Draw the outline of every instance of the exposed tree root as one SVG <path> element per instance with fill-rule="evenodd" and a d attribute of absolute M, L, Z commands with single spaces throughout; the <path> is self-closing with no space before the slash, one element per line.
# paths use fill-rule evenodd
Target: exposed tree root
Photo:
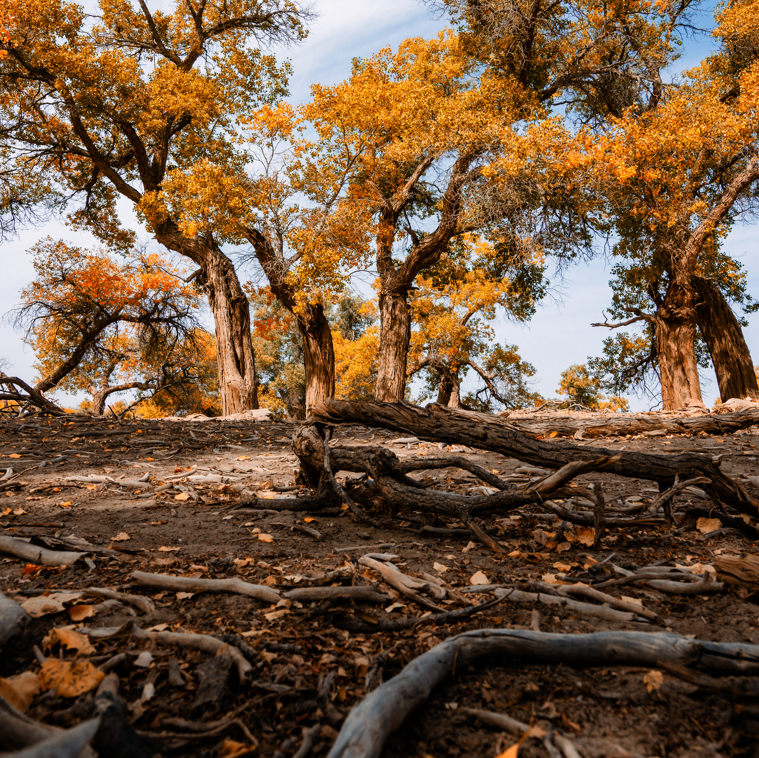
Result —
<path fill-rule="evenodd" d="M 312 408 L 312 415 L 321 421 L 337 423 L 357 423 L 390 429 L 431 441 L 458 444 L 491 451 L 549 469 L 558 469 L 572 463 L 589 462 L 604 456 L 609 459 L 605 465 L 607 472 L 627 477 L 656 481 L 665 488 L 671 487 L 678 475 L 681 480 L 705 477 L 709 479 L 716 495 L 724 503 L 743 513 L 753 516 L 759 515 L 759 501 L 749 495 L 741 484 L 724 474 L 710 456 L 701 454 L 659 455 L 639 452 L 610 450 L 597 447 L 586 447 L 564 441 L 543 441 L 527 435 L 505 421 L 489 415 L 449 408 L 433 404 L 423 408 L 406 403 L 355 402 L 327 400 Z"/>
<path fill-rule="evenodd" d="M 613 455 L 572 462 L 529 487 L 502 489 L 491 495 L 469 496 L 433 490 L 408 477 L 406 472 L 426 468 L 430 461 L 401 462 L 392 451 L 379 447 L 330 447 L 328 456 L 332 470 L 368 473 L 374 487 L 363 495 L 370 500 L 372 492 L 391 504 L 395 511 L 424 512 L 460 520 L 469 526 L 473 536 L 493 548 L 492 541 L 473 520 L 477 517 L 507 512 L 528 504 L 539 504 L 550 494 L 557 492 L 576 476 L 609 466 L 617 459 Z M 325 458 L 325 439 L 312 427 L 303 427 L 294 434 L 293 445 L 304 470 L 317 473 Z M 336 497 L 346 503 L 347 494 L 341 486 Z M 444 459 L 433 459 L 433 467 L 441 468 L 444 464 Z M 334 481 L 334 475 L 330 472 L 327 479 Z M 365 512 L 361 509 L 364 515 L 356 514 L 365 521 Z M 506 483 L 498 482 L 503 488 L 508 487 Z"/>
<path fill-rule="evenodd" d="M 0 649 L 14 637 L 23 632 L 29 620 L 29 616 L 23 608 L 13 600 L 0 591 Z"/>
<path fill-rule="evenodd" d="M 375 690 L 350 712 L 327 758 L 377 758 L 388 736 L 402 724 L 408 714 L 427 700 L 433 688 L 445 679 L 468 666 L 484 662 L 491 665 L 497 661 L 542 664 L 562 663 L 579 667 L 619 665 L 669 669 L 671 673 L 681 667 L 699 674 L 752 676 L 759 673 L 759 646 L 694 640 L 670 633 L 608 632 L 563 635 L 511 629 L 491 629 L 473 631 L 449 638 L 409 663 L 399 674 Z"/>

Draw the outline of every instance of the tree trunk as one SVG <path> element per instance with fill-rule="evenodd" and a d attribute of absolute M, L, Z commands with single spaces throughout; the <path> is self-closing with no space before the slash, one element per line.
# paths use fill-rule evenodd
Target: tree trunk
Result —
<path fill-rule="evenodd" d="M 441 375 L 438 387 L 438 393 L 436 403 L 440 405 L 447 406 L 451 398 L 451 394 L 453 390 L 453 384 L 449 377 Z"/>
<path fill-rule="evenodd" d="M 693 290 L 674 281 L 668 289 L 663 305 L 657 309 L 655 328 L 663 406 L 663 410 L 674 410 L 694 405 L 703 407 L 695 348 L 696 325 L 694 302 L 695 296 Z"/>
<path fill-rule="evenodd" d="M 407 364 L 411 330 L 411 317 L 407 297 L 407 289 L 394 292 L 381 292 L 379 297 L 380 315 L 380 333 L 378 363 L 378 375 L 375 396 L 377 400 L 391 402 L 403 399 L 405 393 Z"/>
<path fill-rule="evenodd" d="M 255 360 L 251 339 L 251 325 L 248 299 L 243 291 L 231 260 L 215 246 L 208 248 L 201 265 L 210 307 L 214 317 L 220 394 L 223 416 L 258 408 L 257 386 Z"/>
<path fill-rule="evenodd" d="M 707 344 L 716 373 L 722 402 L 735 398 L 759 397 L 759 388 L 750 353 L 739 322 L 723 295 L 712 280 L 695 275 L 692 280 L 698 299 L 696 314 L 699 328 Z"/>
<path fill-rule="evenodd" d="M 296 314 L 297 322 L 303 339 L 306 389 L 306 414 L 315 405 L 335 395 L 335 361 L 331 329 L 321 304 L 309 304 Z"/>
<path fill-rule="evenodd" d="M 155 228 L 156 240 L 171 250 L 189 258 L 201 268 L 201 278 L 215 322 L 215 327 L 219 389 L 223 415 L 258 409 L 258 400 L 255 358 L 252 345 L 249 303 L 240 283 L 232 262 L 220 249 L 211 238 L 200 236 L 189 238 L 184 236 L 173 221 L 167 220 Z"/>

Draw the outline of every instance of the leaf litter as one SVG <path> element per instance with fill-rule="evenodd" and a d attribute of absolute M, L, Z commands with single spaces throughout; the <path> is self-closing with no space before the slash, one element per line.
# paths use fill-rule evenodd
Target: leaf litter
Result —
<path fill-rule="evenodd" d="M 662 523 L 608 532 L 597 550 L 592 527 L 569 526 L 537 509 L 514 512 L 490 526 L 507 553 L 495 554 L 477 542 L 422 534 L 423 521 L 392 529 L 358 524 L 342 509 L 316 515 L 259 508 L 244 514 L 234 510 L 250 491 L 269 498 L 296 486 L 297 462 L 287 442 L 294 426 L 282 422 L 254 423 L 126 422 L 121 430 L 103 420 L 71 421 L 5 422 L 4 443 L 23 445 L 25 460 L 47 461 L 73 446 L 95 453 L 83 459 L 70 455 L 52 467 L 26 469 L 18 486 L 3 491 L 2 533 L 51 549 L 84 551 L 88 558 L 68 567 L 35 565 L 8 555 L 0 564 L 0 589 L 28 612 L 27 629 L 4 645 L 0 662 L 0 696 L 38 722 L 68 729 L 86 721 L 111 690 L 135 739 L 153 753 L 195 756 L 292 755 L 308 744 L 310 755 L 326 756 L 350 708 L 416 657 L 449 636 L 471 629 L 494 627 L 573 633 L 608 630 L 665 630 L 717 641 L 757 642 L 759 571 L 744 555 L 753 545 L 705 515 L 675 530 Z M 405 723 L 384 749 L 387 756 L 548 756 L 543 740 L 550 731 L 576 741 L 586 755 L 742 756 L 756 736 L 756 704 L 736 705 L 726 693 L 703 691 L 665 671 L 633 668 L 576 670 L 564 665 L 456 671 L 456 679 L 436 689 L 417 718 Z M 134 585 L 133 571 L 197 578 L 234 579 L 274 589 L 282 598 L 275 603 L 231 593 L 179 592 Z M 732 475 L 753 474 L 755 434 L 726 435 L 719 445 Z M 593 475 L 621 507 L 646 506 L 655 496 L 648 483 Z M 531 728 L 499 743 L 499 733 L 464 714 L 468 707 L 503 714 Z M 389 444 L 392 434 L 347 426 L 335 434 L 343 442 Z M 508 475 L 522 465 L 488 452 L 466 451 L 480 466 Z M 285 599 L 295 589 L 343 591 L 327 599 Z M 449 614 L 492 601 L 494 586 L 504 594 L 496 604 L 458 621 Z M 119 478 L 135 479 L 135 468 L 151 477 L 148 488 L 115 487 Z M 467 493 L 477 482 L 445 477 L 439 488 Z M 695 583 L 704 594 L 668 594 L 667 583 Z M 364 587 L 387 599 L 380 603 L 351 599 L 349 591 Z M 681 514 L 704 503 L 687 492 L 677 502 Z M 98 485 L 65 481 L 71 475 L 110 477 Z M 708 448 L 708 440 L 679 437 L 683 449 Z M 659 441 L 624 439 L 624 447 L 649 450 Z M 106 450 L 89 431 L 113 431 Z M 323 540 L 293 528 L 316 522 Z M 588 615 L 586 606 L 615 611 L 625 617 Z M 230 455 L 223 444 L 246 444 L 246 455 Z M 365 555 L 385 568 L 382 573 L 358 562 Z M 604 593 L 618 604 L 588 596 L 588 591 Z M 388 621 L 410 622 L 388 632 Z M 517 591 L 530 600 L 512 600 Z"/>

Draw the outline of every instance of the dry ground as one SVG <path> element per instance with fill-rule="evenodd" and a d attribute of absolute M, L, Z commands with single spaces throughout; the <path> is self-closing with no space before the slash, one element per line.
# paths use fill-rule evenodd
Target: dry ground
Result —
<path fill-rule="evenodd" d="M 66 418 L 0 421 L 0 465 L 21 475 L 0 483 L 0 535 L 22 537 L 63 550 L 89 542 L 90 562 L 66 568 L 36 566 L 0 556 L 0 590 L 19 601 L 62 590 L 111 586 L 151 597 L 156 610 L 147 616 L 128 605 L 111 604 L 77 624 L 69 607 L 103 602 L 82 597 L 69 602 L 66 610 L 34 618 L 26 634 L 0 653 L 0 678 L 40 669 L 34 645 L 46 656 L 87 659 L 97 667 L 122 652 L 128 653 L 115 667 L 129 720 L 151 750 L 166 756 L 293 756 L 310 727 L 322 725 L 310 754 L 325 757 L 350 706 L 413 659 L 446 637 L 468 629 L 508 626 L 569 633 L 615 629 L 668 630 L 709 640 L 759 643 L 759 599 L 746 591 L 733 590 L 709 596 L 668 596 L 647 588 L 619 588 L 610 592 L 638 599 L 662 618 L 661 626 L 639 622 L 615 623 L 537 604 L 502 603 L 457 625 L 425 626 L 393 633 L 356 633 L 345 630 L 355 619 L 372 622 L 372 607 L 306 607 L 285 603 L 277 607 L 238 595 L 183 594 L 130 587 L 133 570 L 213 578 L 234 577 L 279 588 L 311 586 L 321 580 L 388 587 L 356 560 L 365 553 L 393 553 L 404 573 L 437 575 L 452 592 L 442 606 L 452 610 L 492 596 L 459 594 L 479 571 L 492 583 L 546 580 L 590 582 L 613 575 L 613 564 L 629 569 L 658 563 L 711 564 L 717 554 L 755 552 L 755 546 L 735 533 L 708 538 L 691 525 L 676 531 L 664 523 L 610 532 L 597 552 L 584 543 L 581 530 L 557 534 L 558 522 L 538 512 L 520 511 L 491 524 L 509 554 L 500 556 L 466 539 L 443 539 L 419 533 L 423 522 L 400 521 L 396 530 L 380 530 L 357 523 L 341 509 L 309 514 L 271 511 L 240 513 L 234 509 L 250 491 L 280 499 L 297 474 L 297 460 L 289 447 L 293 424 L 277 422 L 217 421 L 198 422 L 144 421 L 123 422 Z M 456 714 L 464 706 L 490 709 L 573 736 L 585 756 L 759 756 L 759 704 L 702 691 L 669 676 L 652 680 L 647 670 L 624 668 L 577 670 L 566 666 L 521 667 L 496 664 L 474 671 L 460 671 L 390 740 L 383 756 L 495 757 L 515 740 Z M 64 651 L 43 642 L 53 627 L 116 627 L 132 620 L 145 628 L 236 636 L 245 641 L 256 673 L 249 684 L 209 681 L 206 654 L 121 637 L 94 641 L 95 653 Z M 584 444 L 658 452 L 705 451 L 721 456 L 723 469 L 734 477 L 756 475 L 759 436 L 748 432 L 722 437 L 646 437 L 598 440 Z M 50 691 L 36 694 L 27 715 L 46 723 L 70 727 L 89 715 L 93 694 L 66 699 Z M 397 434 L 346 426 L 335 431 L 335 444 L 386 444 L 399 455 L 441 455 L 439 444 L 397 441 Z M 583 481 L 603 481 L 608 500 L 635 503 L 654 497 L 653 484 L 590 473 Z M 514 474 L 523 463 L 460 447 L 456 451 L 516 481 L 526 481 L 530 474 Z M 466 492 L 482 484 L 460 471 L 437 472 L 440 488 Z M 399 597 L 390 617 L 422 617 L 425 610 Z M 195 737 L 188 724 L 228 719 L 214 735 Z M 676 499 L 676 512 L 709 505 L 694 493 Z M 548 756 L 542 742 L 529 739 L 521 745 L 519 756 Z M 109 476 L 101 483 L 70 481 L 67 476 Z M 168 677 L 178 666 L 184 685 Z"/>

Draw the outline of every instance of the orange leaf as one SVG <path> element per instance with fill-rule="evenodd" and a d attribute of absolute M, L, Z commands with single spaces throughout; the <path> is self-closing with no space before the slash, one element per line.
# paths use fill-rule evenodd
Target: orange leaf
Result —
<path fill-rule="evenodd" d="M 50 658 L 43 663 L 40 672 L 40 682 L 43 689 L 56 689 L 59 697 L 73 698 L 96 689 L 105 676 L 104 672 L 100 671 L 89 661 L 69 661 Z"/>

